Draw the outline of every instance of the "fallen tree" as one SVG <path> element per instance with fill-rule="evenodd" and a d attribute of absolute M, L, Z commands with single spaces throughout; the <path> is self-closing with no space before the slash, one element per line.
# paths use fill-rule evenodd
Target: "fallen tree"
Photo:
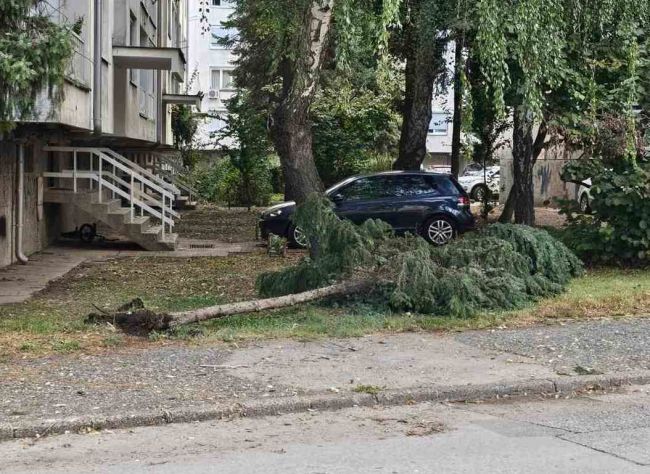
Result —
<path fill-rule="evenodd" d="M 373 284 L 367 280 L 351 280 L 291 295 L 212 306 L 189 311 L 166 313 L 158 313 L 146 308 L 142 300 L 137 298 L 119 308 L 113 313 L 92 313 L 86 318 L 86 323 L 107 323 L 119 328 L 128 334 L 141 335 L 154 331 L 165 331 L 181 326 L 234 315 L 263 311 L 293 306 L 303 303 L 333 296 L 342 296 L 367 290 Z"/>
<path fill-rule="evenodd" d="M 582 263 L 568 248 L 544 231 L 526 226 L 507 224 L 495 224 L 442 247 L 436 247 L 415 236 L 396 237 L 389 226 L 383 222 L 370 220 L 359 226 L 337 217 L 328 201 L 318 195 L 313 195 L 295 212 L 295 222 L 313 242 L 318 242 L 319 252 L 306 257 L 298 264 L 276 272 L 263 273 L 258 277 L 257 288 L 262 299 L 221 305 L 176 313 L 157 313 L 146 308 L 141 300 L 137 299 L 112 313 L 91 314 L 86 321 L 109 323 L 130 334 L 146 334 L 152 331 L 163 331 L 212 319 L 291 306 L 332 296 L 353 295 L 386 310 L 407 311 L 429 314 L 469 317 L 481 311 L 515 309 L 533 300 L 562 292 L 571 278 L 583 273 Z"/>

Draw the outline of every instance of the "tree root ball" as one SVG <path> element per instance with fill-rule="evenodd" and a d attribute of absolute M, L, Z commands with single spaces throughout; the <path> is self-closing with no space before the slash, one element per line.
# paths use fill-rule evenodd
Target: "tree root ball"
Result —
<path fill-rule="evenodd" d="M 161 314 L 145 308 L 144 304 L 141 299 L 137 298 L 119 307 L 114 313 L 91 313 L 86 318 L 85 323 L 92 324 L 108 323 L 119 328 L 123 331 L 128 334 L 140 336 L 146 336 L 153 331 L 164 331 L 168 329 L 173 318 L 167 314 Z"/>

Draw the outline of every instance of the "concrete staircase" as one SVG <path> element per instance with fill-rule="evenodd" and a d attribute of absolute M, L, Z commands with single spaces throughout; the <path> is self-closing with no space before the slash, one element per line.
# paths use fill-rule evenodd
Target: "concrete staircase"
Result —
<path fill-rule="evenodd" d="M 63 146 L 45 146 L 44 151 L 68 153 L 68 159 L 63 161 L 59 171 L 47 171 L 42 173 L 43 178 L 57 182 L 54 186 L 48 187 L 44 194 L 44 201 L 72 205 L 84 213 L 83 219 L 88 219 L 88 223 L 100 222 L 112 228 L 115 232 L 128 238 L 148 250 L 174 250 L 176 246 L 177 236 L 173 231 L 175 220 L 180 218 L 180 214 L 174 209 L 176 198 L 182 193 L 179 189 L 162 178 L 112 150 L 107 148 Z"/>
<path fill-rule="evenodd" d="M 176 196 L 175 205 L 175 209 L 182 210 L 196 210 L 198 203 L 197 199 L 199 195 L 197 190 L 192 187 L 185 177 L 183 169 L 179 167 L 178 162 L 166 156 L 162 155 L 158 161 L 155 169 L 155 173 L 160 176 L 180 191 Z"/>
<path fill-rule="evenodd" d="M 71 204 L 89 216 L 96 222 L 100 222 L 108 226 L 117 233 L 138 244 L 145 249 L 154 251 L 169 250 L 175 250 L 178 238 L 176 233 L 163 233 L 162 226 L 151 217 L 136 215 L 131 216 L 132 212 L 131 208 L 123 207 L 120 199 L 113 199 L 110 192 L 105 192 L 100 203 L 97 191 L 83 190 L 74 191 L 70 189 L 62 189 L 50 188 L 44 192 L 44 202 L 66 204 Z"/>

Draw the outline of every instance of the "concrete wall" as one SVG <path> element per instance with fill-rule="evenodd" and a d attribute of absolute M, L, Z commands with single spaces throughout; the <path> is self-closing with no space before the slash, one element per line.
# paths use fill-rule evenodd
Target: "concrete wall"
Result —
<path fill-rule="evenodd" d="M 179 87 L 172 78 L 171 71 L 138 70 L 136 78 L 129 69 L 115 69 L 112 75 L 114 96 L 114 133 L 125 137 L 167 144 L 173 144 L 173 137 L 171 131 L 171 107 L 162 105 L 162 121 L 160 125 L 161 135 L 158 137 L 157 109 L 162 102 L 162 94 L 179 92 Z M 169 11 L 175 4 L 174 0 L 117 0 L 113 6 L 113 16 L 112 43 L 117 46 L 141 46 L 143 39 L 142 33 L 146 33 L 156 47 L 177 47 L 182 49 L 186 47 L 186 2 L 181 0 L 175 13 Z M 144 113 L 140 106 L 141 85 L 140 78 L 144 74 L 152 76 L 155 84 L 150 92 L 155 98 L 153 107 Z M 134 27 L 135 37 L 131 37 L 131 18 L 135 19 Z"/>
<path fill-rule="evenodd" d="M 559 177 L 563 167 L 570 158 L 561 147 L 553 147 L 545 152 L 538 160 L 534 168 L 533 174 L 534 184 L 534 197 L 535 205 L 540 206 L 556 206 L 555 198 L 572 199 L 576 199 L 578 188 L 575 184 L 563 182 Z M 502 203 L 506 200 L 513 182 L 512 163 L 512 155 L 511 150 L 501 156 L 501 164 L 500 199 Z"/>
<path fill-rule="evenodd" d="M 23 248 L 26 255 L 42 250 L 60 235 L 59 206 L 55 204 L 42 204 L 42 199 L 39 199 L 39 188 L 43 189 L 45 183 L 39 187 L 40 176 L 42 172 L 52 165 L 50 156 L 42 150 L 43 143 L 33 139 L 26 148 L 25 156 L 26 160 L 24 206 Z M 0 145 L 0 220 L 5 222 L 4 228 L 0 228 L 0 266 L 7 265 L 15 261 L 16 187 L 17 150 L 14 142 L 2 141 Z"/>

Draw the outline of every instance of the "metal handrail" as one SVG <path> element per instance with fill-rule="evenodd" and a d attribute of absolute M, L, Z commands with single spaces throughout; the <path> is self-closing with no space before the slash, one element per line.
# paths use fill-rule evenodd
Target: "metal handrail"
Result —
<path fill-rule="evenodd" d="M 94 181 L 98 182 L 98 202 L 102 203 L 103 188 L 110 190 L 115 198 L 116 194 L 126 199 L 130 204 L 132 221 L 134 218 L 135 207 L 139 207 L 141 216 L 145 211 L 152 216 L 160 219 L 162 223 L 162 234 L 164 239 L 166 223 L 172 229 L 174 222 L 171 216 L 179 217 L 178 213 L 172 209 L 175 197 L 174 193 L 160 186 L 131 167 L 106 153 L 105 149 L 88 147 L 46 146 L 44 151 L 61 151 L 73 153 L 73 169 L 60 172 L 49 172 L 43 175 L 48 177 L 73 178 L 73 190 L 77 193 L 77 178 L 90 179 L 90 190 L 92 190 Z M 77 156 L 78 152 L 90 154 L 89 170 L 78 170 L 78 163 Z M 116 174 L 117 170 L 123 171 L 130 179 L 128 183 Z M 161 201 L 145 192 L 147 187 L 160 195 Z M 93 169 L 95 155 L 98 159 L 98 165 L 96 170 Z M 113 172 L 109 172 L 104 169 L 105 165 L 112 166 Z M 142 186 L 142 191 L 136 187 L 136 182 Z M 155 210 L 150 204 L 159 207 L 160 211 Z M 141 199 L 143 195 L 148 203 Z M 162 179 L 157 176 L 156 181 Z"/>
<path fill-rule="evenodd" d="M 172 161 L 165 157 L 160 157 L 160 161 L 162 164 L 171 169 L 165 169 L 162 165 L 156 168 L 159 174 L 161 174 L 170 180 L 174 186 L 182 190 L 185 190 L 189 195 L 189 199 L 192 200 L 192 195 L 197 196 L 199 195 L 198 191 L 186 182 L 182 174 L 182 170 Z"/>
<path fill-rule="evenodd" d="M 122 197 L 129 200 L 131 199 L 131 195 L 119 187 L 114 185 L 108 181 L 99 179 L 99 171 L 76 171 L 76 179 L 91 179 L 97 182 L 102 182 L 102 186 Z M 141 207 L 154 217 L 160 219 L 164 224 L 168 224 L 171 229 L 176 223 L 169 217 L 158 211 L 139 199 L 134 196 L 133 195 L 133 201 L 134 205 Z M 42 177 L 55 178 L 73 178 L 73 170 L 66 170 L 61 172 L 44 172 Z M 102 175 L 107 176 L 112 175 L 105 171 Z M 131 218 L 132 220 L 136 217 L 132 214 Z"/>
<path fill-rule="evenodd" d="M 115 159 L 132 168 L 142 174 L 146 176 L 151 180 L 159 184 L 159 186 L 163 187 L 167 189 L 177 195 L 181 192 L 173 185 L 167 182 L 155 174 L 144 168 L 140 166 L 136 163 L 130 160 L 109 148 L 97 148 L 97 150 L 109 155 Z"/>

